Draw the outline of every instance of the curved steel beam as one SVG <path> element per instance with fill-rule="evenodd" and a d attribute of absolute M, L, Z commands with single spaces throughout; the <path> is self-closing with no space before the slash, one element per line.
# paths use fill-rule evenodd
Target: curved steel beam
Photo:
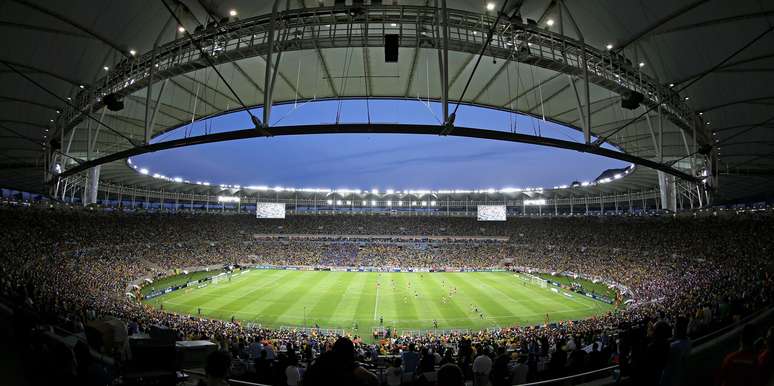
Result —
<path fill-rule="evenodd" d="M 695 183 L 696 178 L 672 167 L 632 155 L 592 145 L 557 139 L 502 131 L 457 127 L 449 135 L 460 137 L 484 139 L 532 144 L 585 152 L 633 163 L 658 170 Z M 323 125 L 311 125 L 274 127 L 267 129 L 272 136 L 308 135 L 315 134 L 415 134 L 440 135 L 445 127 L 434 125 L 382 124 L 327 124 Z M 138 155 L 168 149 L 233 140 L 263 137 L 260 131 L 253 129 L 247 129 L 178 139 L 135 147 L 86 162 L 67 170 L 58 176 L 65 177 L 84 171 L 92 167 Z"/>
<path fill-rule="evenodd" d="M 691 137 L 696 123 L 696 115 L 676 92 L 661 84 L 619 58 L 614 58 L 607 52 L 555 33 L 535 28 L 525 24 L 502 21 L 498 24 L 496 37 L 485 51 L 485 55 L 504 60 L 512 57 L 517 50 L 521 51 L 519 62 L 567 74 L 578 75 L 588 68 L 591 83 L 619 94 L 630 90 L 637 91 L 646 96 L 645 104 L 651 107 L 663 104 L 665 115 Z M 432 16 L 437 11 L 434 7 L 373 5 L 358 7 L 364 14 L 362 18 L 338 17 L 347 14 L 348 7 L 324 7 L 297 9 L 281 12 L 279 18 L 282 22 L 275 25 L 278 34 L 289 34 L 293 36 L 283 47 L 283 51 L 314 50 L 347 47 L 383 47 L 383 30 L 394 28 L 402 31 L 401 47 L 420 49 L 430 37 L 424 35 L 426 29 L 431 29 Z M 147 53 L 118 64 L 106 77 L 95 82 L 97 86 L 82 91 L 75 99 L 78 108 L 66 110 L 57 123 L 57 127 L 70 128 L 83 118 L 82 112 L 98 109 L 102 105 L 96 98 L 103 93 L 116 93 L 122 96 L 130 94 L 147 86 L 149 67 L 158 64 L 158 76 L 168 78 L 206 67 L 205 61 L 186 39 L 178 39 L 159 48 L 155 54 Z M 231 62 L 236 58 L 260 57 L 268 51 L 267 37 L 271 28 L 271 15 L 262 15 L 237 21 L 197 33 L 193 38 L 209 54 L 207 58 L 217 64 Z M 455 52 L 478 54 L 483 43 L 475 34 L 482 25 L 491 26 L 496 18 L 478 13 L 449 9 L 449 15 L 458 31 L 449 42 L 449 49 Z M 381 24 L 382 28 L 353 28 L 353 25 L 363 25 L 367 19 L 369 26 Z M 580 56 L 588 57 L 588 66 L 581 66 Z M 331 92 L 336 96 L 335 86 Z"/>
<path fill-rule="evenodd" d="M 0 103 L 5 102 L 21 103 L 31 105 L 37 106 L 49 110 L 60 111 L 61 107 L 56 106 L 30 100 L 22 98 L 18 98 L 10 96 L 0 96 Z"/>
<path fill-rule="evenodd" d="M 754 104 L 758 102 L 770 100 L 774 100 L 774 96 L 765 96 L 761 97 L 750 98 L 741 100 L 736 100 L 699 109 L 702 112 L 706 112 L 727 107 L 742 104 Z"/>
<path fill-rule="evenodd" d="M 73 79 L 69 79 L 61 75 L 27 64 L 20 63 L 12 61 L 5 59 L 0 59 L 0 63 L 8 64 L 18 68 L 21 70 L 26 70 L 27 73 L 38 73 L 46 75 L 70 84 L 74 86 L 79 86 L 85 83 Z M 2 73 L 13 73 L 13 71 L 7 70 L 2 70 Z"/>

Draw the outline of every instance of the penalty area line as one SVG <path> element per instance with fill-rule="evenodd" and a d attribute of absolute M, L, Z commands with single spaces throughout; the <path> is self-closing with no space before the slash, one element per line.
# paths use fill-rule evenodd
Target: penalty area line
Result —
<path fill-rule="evenodd" d="M 373 320 L 377 320 L 378 307 L 379 299 L 379 287 L 377 287 L 376 292 L 374 309 L 374 313 Z"/>

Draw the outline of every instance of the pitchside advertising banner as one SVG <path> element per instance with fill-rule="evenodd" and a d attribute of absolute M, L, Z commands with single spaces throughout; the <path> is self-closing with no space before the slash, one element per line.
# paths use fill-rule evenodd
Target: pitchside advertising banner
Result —
<path fill-rule="evenodd" d="M 286 208 L 284 203 L 262 203 L 258 202 L 256 206 L 256 218 L 266 218 L 285 219 L 285 212 Z"/>
<path fill-rule="evenodd" d="M 506 221 L 506 205 L 477 205 L 477 221 Z"/>

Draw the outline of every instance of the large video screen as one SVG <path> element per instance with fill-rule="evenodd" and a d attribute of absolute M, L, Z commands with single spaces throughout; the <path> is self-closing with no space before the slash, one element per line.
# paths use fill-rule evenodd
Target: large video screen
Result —
<path fill-rule="evenodd" d="M 276 218 L 285 219 L 285 203 L 257 203 L 256 216 L 258 218 Z"/>
<path fill-rule="evenodd" d="M 478 221 L 506 221 L 506 205 L 479 205 L 477 208 L 477 217 Z"/>

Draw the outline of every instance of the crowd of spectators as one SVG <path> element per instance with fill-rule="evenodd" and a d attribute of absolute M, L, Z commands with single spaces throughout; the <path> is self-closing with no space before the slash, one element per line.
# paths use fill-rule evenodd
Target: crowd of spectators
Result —
<path fill-rule="evenodd" d="M 518 218 L 505 222 L 481 223 L 472 218 L 313 215 L 291 216 L 284 220 L 258 220 L 249 215 L 154 214 L 27 208 L 0 208 L 0 258 L 0 293 L 49 320 L 56 320 L 74 331 L 83 331 L 86 322 L 108 316 L 127 322 L 131 333 L 148 331 L 153 324 L 171 327 L 181 339 L 209 339 L 231 354 L 236 375 L 263 382 L 289 382 L 298 377 L 289 367 L 311 364 L 305 377 L 309 385 L 336 372 L 337 351 L 352 349 L 359 362 L 375 364 L 382 357 L 394 358 L 384 375 L 433 383 L 443 375 L 434 367 L 454 364 L 464 379 L 490 380 L 494 384 L 568 374 L 619 363 L 623 373 L 667 385 L 682 376 L 675 366 L 684 347 L 673 343 L 700 335 L 769 305 L 774 287 L 769 258 L 774 240 L 774 218 L 768 215 L 639 218 L 631 217 Z M 234 321 L 214 320 L 156 310 L 126 295 L 127 284 L 140 277 L 163 275 L 176 268 L 232 263 L 282 265 L 455 268 L 530 267 L 546 272 L 573 272 L 621 284 L 629 289 L 628 301 L 606 315 L 548 326 L 514 326 L 476 332 L 387 337 L 371 343 L 355 336 L 347 343 L 320 332 L 253 327 Z M 368 235 L 419 236 L 506 236 L 508 241 L 432 241 L 368 240 Z M 258 238 L 256 234 L 361 235 L 355 241 L 270 239 Z M 353 372 L 352 378 L 368 383 L 370 376 Z M 443 377 L 457 376 L 449 365 Z"/>

